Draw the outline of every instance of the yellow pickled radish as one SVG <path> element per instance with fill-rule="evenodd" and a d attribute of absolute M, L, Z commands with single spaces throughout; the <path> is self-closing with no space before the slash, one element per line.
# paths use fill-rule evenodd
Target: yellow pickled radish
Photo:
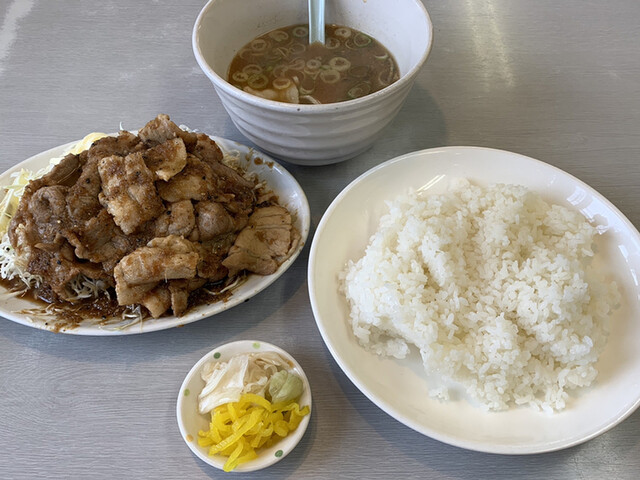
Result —
<path fill-rule="evenodd" d="M 304 416 L 310 413 L 309 405 L 302 407 L 296 402 L 288 402 L 272 403 L 260 395 L 246 393 L 241 395 L 239 402 L 232 402 L 221 405 L 211 411 L 210 429 L 206 431 L 200 431 L 198 442 L 200 446 L 209 447 L 209 455 L 217 454 L 229 457 L 223 468 L 226 471 L 231 471 L 241 464 L 249 461 L 257 457 L 256 449 L 269 446 L 296 429 Z"/>

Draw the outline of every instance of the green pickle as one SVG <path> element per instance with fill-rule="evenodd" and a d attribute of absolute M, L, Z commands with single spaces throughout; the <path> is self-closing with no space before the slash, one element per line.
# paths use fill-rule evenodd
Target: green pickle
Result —
<path fill-rule="evenodd" d="M 284 370 L 282 370 L 271 376 L 269 383 L 268 390 L 272 403 L 280 403 L 294 400 L 302 394 L 303 390 L 303 384 L 302 379 L 297 375 Z"/>

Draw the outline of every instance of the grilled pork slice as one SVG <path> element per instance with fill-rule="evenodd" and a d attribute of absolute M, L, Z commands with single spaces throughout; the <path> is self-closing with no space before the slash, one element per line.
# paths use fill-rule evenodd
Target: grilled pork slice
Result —
<path fill-rule="evenodd" d="M 144 162 L 141 156 L 135 153 L 122 157 L 116 155 L 99 159 L 98 168 L 102 185 L 102 191 L 98 196 L 100 202 L 113 217 L 115 222 L 122 230 L 126 234 L 134 233 L 145 223 L 161 214 L 164 210 L 163 204 L 157 193 L 154 182 L 154 176 Z"/>
<path fill-rule="evenodd" d="M 49 212 L 42 212 L 32 211 L 32 197 L 42 188 L 57 186 L 65 191 L 79 177 L 81 165 L 78 155 L 67 155 L 48 173 L 43 176 L 28 183 L 25 188 L 18 207 L 11 220 L 8 231 L 11 244 L 18 251 L 21 246 L 18 240 L 16 231 L 19 225 L 27 226 L 26 230 L 29 234 L 29 238 L 33 237 L 32 233 L 38 231 L 38 226 L 34 222 L 34 215 L 49 215 Z M 53 222 L 48 226 L 54 227 Z M 55 215 L 59 216 L 62 212 L 59 212 Z M 44 209 L 49 210 L 48 205 Z M 39 241 L 35 237 L 34 242 Z M 59 203 L 57 199 L 53 202 Z M 40 202 L 39 199 L 34 202 Z M 34 203 L 33 207 L 37 207 Z"/>
<path fill-rule="evenodd" d="M 196 136 L 197 141 L 192 153 L 202 160 L 211 163 L 217 163 L 222 161 L 223 157 L 223 153 L 215 141 L 213 141 L 207 134 L 198 133 Z"/>
<path fill-rule="evenodd" d="M 67 196 L 68 211 L 71 221 L 76 225 L 80 225 L 97 215 L 103 208 L 99 201 L 98 196 L 101 191 L 101 181 L 98 169 L 98 164 L 99 158 L 93 156 L 82 166 L 82 172 L 76 183 L 70 187 Z"/>
<path fill-rule="evenodd" d="M 165 212 L 158 217 L 155 221 L 155 235 L 159 237 L 163 236 L 174 235 L 188 237 L 192 232 L 196 224 L 196 220 L 193 205 L 190 200 L 182 200 L 172 203 L 168 203 Z"/>
<path fill-rule="evenodd" d="M 170 202 L 175 202 L 183 200 L 193 200 L 198 201 L 212 199 L 219 201 L 230 200 L 227 195 L 220 195 L 219 189 L 216 189 L 216 179 L 209 164 L 205 163 L 194 155 L 188 154 L 186 165 L 181 172 L 171 178 L 168 182 L 158 181 L 157 184 L 158 191 L 163 200 Z"/>
<path fill-rule="evenodd" d="M 234 232 L 240 230 L 246 223 L 246 217 L 237 221 L 220 203 L 207 201 L 197 203 L 196 208 L 197 222 L 196 220 L 197 229 L 194 233 L 193 237 L 197 240 L 204 242 L 214 239 L 219 236 Z"/>
<path fill-rule="evenodd" d="M 189 293 L 191 288 L 199 288 L 202 284 L 196 277 L 198 263 L 200 259 L 196 245 L 180 236 L 172 235 L 165 237 L 158 237 L 150 241 L 147 246 L 141 247 L 123 258 L 115 267 L 114 274 L 117 298 L 120 305 L 143 304 L 155 319 L 174 306 L 174 312 L 177 316 L 182 313 L 186 307 L 184 295 Z M 181 294 L 180 289 L 186 291 Z"/>
<path fill-rule="evenodd" d="M 126 284 L 137 285 L 174 279 L 187 279 L 195 277 L 197 265 L 199 258 L 196 248 L 190 241 L 178 236 L 171 235 L 166 237 L 158 237 L 150 241 L 147 246 L 141 247 L 123 258 L 115 268 L 121 272 L 121 278 Z"/>
<path fill-rule="evenodd" d="M 75 255 L 80 259 L 85 259 L 97 263 L 102 263 L 105 271 L 110 273 L 123 256 L 134 250 L 138 242 L 145 239 L 125 235 L 115 223 L 112 217 L 105 208 L 101 208 L 97 215 L 80 224 L 74 224 L 63 230 L 63 234 L 69 242 L 75 249 Z"/>
<path fill-rule="evenodd" d="M 173 280 L 168 282 L 168 286 L 170 294 L 171 304 L 171 308 L 175 315 L 179 316 L 184 313 L 188 306 L 189 293 L 203 286 L 206 282 L 206 280 L 198 278 L 186 280 Z"/>
<path fill-rule="evenodd" d="M 227 234 L 229 235 L 218 236 L 215 240 L 198 243 L 198 250 L 200 257 L 197 268 L 198 277 L 206 279 L 209 281 L 216 282 L 225 278 L 230 271 L 221 263 L 227 255 L 235 239 L 235 234 Z"/>
<path fill-rule="evenodd" d="M 175 123 L 171 121 L 169 116 L 165 114 L 160 114 L 153 120 L 149 122 L 138 132 L 138 136 L 148 145 L 153 146 L 178 137 L 182 139 L 188 151 L 190 151 L 195 147 L 197 140 L 196 134 L 182 130 Z"/>
<path fill-rule="evenodd" d="M 178 138 L 167 140 L 167 141 L 140 153 L 149 169 L 154 173 L 156 179 L 167 181 L 181 171 L 186 166 L 187 152 L 183 140 Z"/>
<path fill-rule="evenodd" d="M 93 143 L 90 149 L 86 151 L 86 161 L 98 160 L 102 158 L 115 155 L 124 157 L 131 153 L 142 150 L 146 147 L 137 136 L 127 131 L 121 131 L 118 136 L 113 137 L 109 136 L 103 137 Z M 85 152 L 79 155 L 83 157 Z"/>
<path fill-rule="evenodd" d="M 249 217 L 248 224 L 239 234 L 230 250 L 227 258 L 221 263 L 229 269 L 229 275 L 233 276 L 242 270 L 246 270 L 263 275 L 273 274 L 285 259 L 289 257 L 298 244 L 300 237 L 296 229 L 292 226 L 291 217 L 287 210 L 280 206 L 269 206 L 256 209 L 253 214 Z"/>

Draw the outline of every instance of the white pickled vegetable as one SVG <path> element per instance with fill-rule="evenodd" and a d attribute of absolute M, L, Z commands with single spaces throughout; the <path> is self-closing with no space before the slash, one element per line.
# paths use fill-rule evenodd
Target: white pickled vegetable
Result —
<path fill-rule="evenodd" d="M 279 371 L 291 368 L 286 360 L 276 352 L 262 352 L 260 353 L 248 353 L 235 355 L 227 361 L 208 362 L 203 367 L 201 375 L 206 384 L 199 396 L 199 412 L 204 414 L 209 412 L 219 405 L 232 402 L 237 402 L 243 393 L 252 393 L 264 397 L 271 377 Z"/>

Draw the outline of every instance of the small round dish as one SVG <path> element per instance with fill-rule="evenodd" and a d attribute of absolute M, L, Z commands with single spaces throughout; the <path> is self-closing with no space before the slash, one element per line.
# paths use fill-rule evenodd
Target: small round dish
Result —
<path fill-rule="evenodd" d="M 309 382 L 302 368 L 290 354 L 278 347 L 265 342 L 252 340 L 246 340 L 228 343 L 215 348 L 200 359 L 191 369 L 184 380 L 180 388 L 177 401 L 177 421 L 182 438 L 194 454 L 208 464 L 222 470 L 227 457 L 208 455 L 208 447 L 201 447 L 198 443 L 198 431 L 203 430 L 208 430 L 210 414 L 203 415 L 198 412 L 198 395 L 205 385 L 200 374 L 204 364 L 211 361 L 225 361 L 237 354 L 259 352 L 277 352 L 292 365 L 293 372 L 300 376 L 304 385 L 304 391 L 298 403 L 302 406 L 308 405 L 311 411 L 308 415 L 304 416 L 297 428 L 287 436 L 270 447 L 259 450 L 258 458 L 238 466 L 233 472 L 248 472 L 263 469 L 281 460 L 289 454 L 299 442 L 307 429 L 312 411 L 312 397 Z"/>
<path fill-rule="evenodd" d="M 316 230 L 309 255 L 308 280 L 310 300 L 316 323 L 325 343 L 337 363 L 358 389 L 385 412 L 416 431 L 440 441 L 467 449 L 498 454 L 532 454 L 558 450 L 582 443 L 609 430 L 633 413 L 640 405 L 640 286 L 637 273 L 640 269 L 640 234 L 629 220 L 601 194 L 566 172 L 540 161 L 510 152 L 480 147 L 444 147 L 410 153 L 381 164 L 356 179 L 339 194 L 326 211 Z M 439 194 L 446 192 L 449 179 L 463 177 L 475 184 L 485 186 L 496 183 L 518 184 L 538 193 L 547 201 L 580 211 L 602 234 L 595 240 L 598 251 L 598 271 L 615 279 L 622 293 L 621 305 L 612 318 L 608 342 L 596 366 L 600 373 L 592 386 L 570 394 L 566 409 L 551 415 L 525 407 L 498 412 L 488 412 L 472 404 L 462 395 L 444 403 L 429 396 L 429 386 L 419 353 L 415 350 L 403 360 L 378 356 L 364 349 L 357 341 L 351 329 L 347 301 L 338 286 L 338 275 L 345 267 L 347 261 L 359 259 L 364 253 L 371 235 L 377 230 L 380 217 L 389 210 L 385 203 L 410 190 Z"/>

